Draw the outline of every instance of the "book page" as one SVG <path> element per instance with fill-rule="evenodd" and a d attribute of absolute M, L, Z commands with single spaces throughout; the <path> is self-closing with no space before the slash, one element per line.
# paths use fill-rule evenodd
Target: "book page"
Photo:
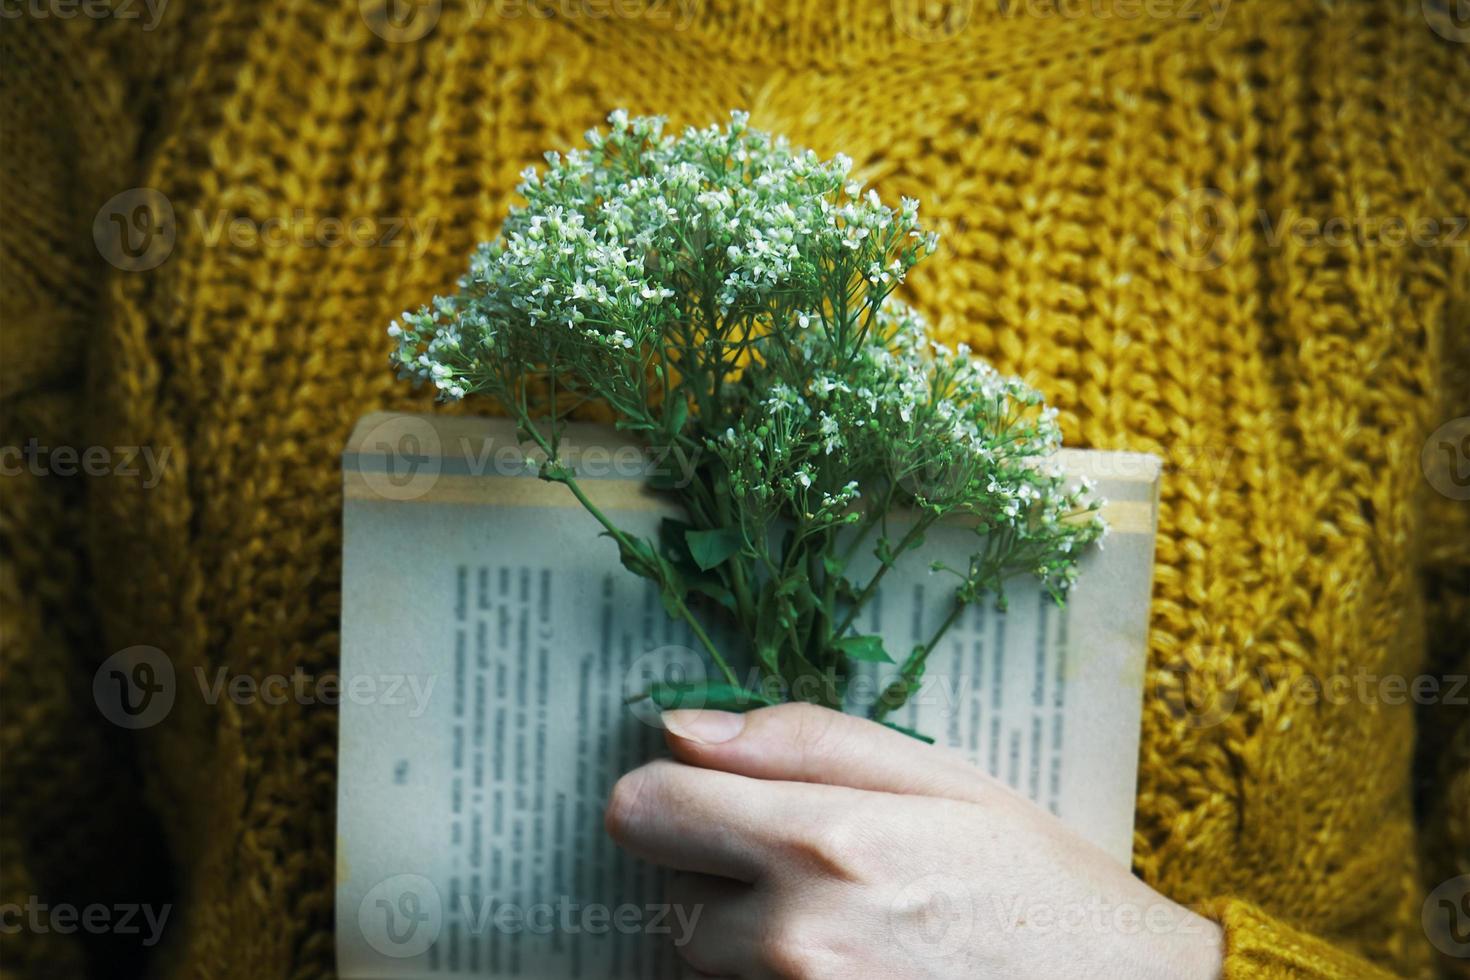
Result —
<path fill-rule="evenodd" d="M 664 750 L 653 706 L 624 702 L 656 680 L 700 680 L 710 669 L 683 625 L 668 619 L 654 585 L 621 568 L 614 545 L 565 487 L 536 479 L 505 420 L 374 414 L 362 420 L 344 456 L 344 531 L 337 905 L 339 972 L 346 978 L 457 976 L 548 978 L 660 978 L 680 975 L 673 948 L 696 927 L 699 911 L 664 904 L 661 872 L 619 852 L 602 830 L 603 807 L 616 778 Z M 1126 865 L 1130 851 L 1158 469 L 1152 456 L 1071 452 L 1061 465 L 1099 480 L 1112 530 L 1104 548 L 1085 557 L 1079 585 L 1063 610 L 1025 580 L 1014 582 L 1005 614 L 984 603 L 971 608 L 933 652 L 923 686 L 891 720 L 921 730 L 1033 799 Z M 962 527 L 940 527 L 890 572 L 857 628 L 880 634 L 896 657 L 927 636 L 952 603 L 953 579 L 927 571 L 935 557 L 957 562 L 974 549 L 974 533 Z M 670 465 L 605 427 L 575 426 L 563 450 L 587 493 L 620 527 L 653 537 L 670 504 L 643 487 L 649 469 Z M 873 703 L 885 678 L 875 665 L 864 665 L 847 690 L 850 708 Z"/>

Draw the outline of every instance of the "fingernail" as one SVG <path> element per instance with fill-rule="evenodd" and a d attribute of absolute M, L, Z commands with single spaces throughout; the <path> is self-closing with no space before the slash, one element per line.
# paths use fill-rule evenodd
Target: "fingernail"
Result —
<path fill-rule="evenodd" d="M 695 743 L 708 745 L 724 743 L 736 737 L 743 729 L 745 721 L 742 713 L 698 709 L 678 709 L 661 712 L 661 718 L 666 729 L 678 737 Z"/>

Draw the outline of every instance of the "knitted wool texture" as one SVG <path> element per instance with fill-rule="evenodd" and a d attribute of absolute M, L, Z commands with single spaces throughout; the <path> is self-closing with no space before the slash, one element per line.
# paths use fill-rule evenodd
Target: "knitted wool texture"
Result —
<path fill-rule="evenodd" d="M 1439 4 L 1237 0 L 1230 4 L 912 2 L 563 4 L 546 11 L 512 0 L 422 5 L 397 26 L 365 3 L 197 2 L 165 7 L 155 27 L 140 3 L 103 18 L 20 15 L 4 28 L 4 445 L 149 446 L 170 456 L 156 488 L 128 475 L 67 477 L 6 470 L 3 499 L 0 901 L 173 901 L 177 906 L 154 961 L 159 976 L 315 977 L 332 972 L 335 709 L 323 704 L 205 703 L 193 673 L 325 675 L 338 664 L 340 449 L 354 420 L 369 409 L 430 409 L 386 368 L 388 319 L 453 284 L 474 244 L 495 235 L 520 170 L 620 107 L 702 125 L 744 106 L 755 124 L 828 154 L 846 151 L 888 200 L 914 195 L 944 242 L 907 288 L 938 334 L 1037 384 L 1058 407 L 1069 444 L 1153 452 L 1165 459 L 1133 867 L 1152 886 L 1226 924 L 1228 977 L 1433 975 L 1436 955 L 1419 923 L 1427 890 L 1470 869 L 1470 711 L 1372 695 L 1339 703 L 1300 697 L 1299 679 L 1465 672 L 1470 619 L 1470 505 L 1436 492 L 1419 464 L 1427 434 L 1470 408 L 1464 353 L 1470 294 L 1465 230 L 1398 245 L 1353 234 L 1325 243 L 1282 222 L 1446 218 L 1468 214 L 1470 46 Z M 109 727 L 91 701 L 91 675 L 112 651 L 153 644 L 173 659 L 181 693 L 168 718 L 140 734 Z M 92 230 L 115 193 L 152 187 L 172 206 L 176 241 L 155 269 L 122 272 L 105 261 Z M 134 954 L 125 940 L 26 931 L 5 938 L 4 975 L 61 974 Z M 322 219 L 376 221 L 370 242 L 312 247 Z M 220 222 L 294 221 L 306 231 L 260 242 Z"/>

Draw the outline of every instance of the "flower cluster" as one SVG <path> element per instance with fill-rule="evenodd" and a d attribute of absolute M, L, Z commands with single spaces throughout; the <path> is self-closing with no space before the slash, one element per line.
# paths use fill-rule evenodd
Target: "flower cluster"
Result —
<path fill-rule="evenodd" d="M 933 343 L 920 315 L 893 295 L 914 265 L 936 248 L 936 236 L 920 227 L 916 200 L 892 208 L 851 176 L 850 159 L 825 159 L 749 127 L 745 113 L 733 113 L 728 124 L 666 135 L 663 120 L 614 112 L 608 130 L 588 132 L 584 149 L 548 154 L 546 169 L 526 172 L 519 190 L 527 203 L 512 210 L 498 239 L 477 249 L 455 295 L 438 299 L 390 326 L 401 374 L 434 384 L 444 399 L 482 392 L 497 398 L 553 461 L 542 473 L 579 491 L 571 471 L 555 465 L 561 420 L 570 409 L 591 401 L 689 463 L 697 478 L 678 492 L 687 515 L 656 543 L 624 533 L 582 497 L 618 544 L 626 566 L 659 582 L 668 608 L 705 637 L 694 610 L 708 599 L 734 617 L 755 659 L 770 676 L 789 683 L 813 671 L 837 677 L 824 700 L 836 703 L 851 660 L 887 660 L 878 638 L 853 636 L 849 628 L 885 573 L 935 520 L 964 520 L 978 531 L 971 565 L 956 570 L 955 611 L 987 594 L 1002 603 L 1008 576 L 1033 574 L 1060 600 L 1075 580 L 1077 556 L 1105 531 L 1090 486 L 1070 487 L 1046 462 L 1061 445 L 1055 415 L 1035 390 L 971 355 Z M 885 712 L 901 702 L 945 626 L 903 662 Z M 879 567 L 864 583 L 849 580 L 850 558 L 870 546 Z M 889 535 L 889 516 L 907 514 L 906 533 Z M 734 683 L 723 653 L 706 640 L 710 654 Z"/>

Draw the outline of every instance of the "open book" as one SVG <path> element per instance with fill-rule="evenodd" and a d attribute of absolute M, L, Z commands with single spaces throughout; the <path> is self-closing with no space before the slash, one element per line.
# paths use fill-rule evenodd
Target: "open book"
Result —
<path fill-rule="evenodd" d="M 661 873 L 619 852 L 602 831 L 603 806 L 617 777 L 663 750 L 653 707 L 624 702 L 656 680 L 699 680 L 707 668 L 685 628 L 665 615 L 655 586 L 622 568 L 615 547 L 564 486 L 538 480 L 506 420 L 376 413 L 360 420 L 343 455 L 344 529 L 337 889 L 338 966 L 343 978 L 466 976 L 627 980 L 678 976 L 673 945 L 693 927 L 690 911 L 663 906 Z M 1159 470 L 1157 458 L 1134 454 L 1064 450 L 1063 471 L 1097 480 L 1111 530 L 1103 549 L 1090 549 L 1068 604 L 1060 609 L 1027 579 L 1012 581 L 1005 614 L 986 602 L 972 607 L 931 655 L 923 686 L 891 720 L 933 736 L 1043 806 L 1123 863 L 1129 862 Z M 673 465 L 606 426 L 571 425 L 562 450 L 587 494 L 621 527 L 652 536 L 671 504 L 645 487 L 649 472 Z M 891 571 L 859 626 L 899 651 L 927 636 L 952 601 L 953 579 L 927 571 L 933 558 L 960 560 L 974 549 L 972 530 L 939 526 Z M 849 688 L 876 697 L 882 673 Z"/>

